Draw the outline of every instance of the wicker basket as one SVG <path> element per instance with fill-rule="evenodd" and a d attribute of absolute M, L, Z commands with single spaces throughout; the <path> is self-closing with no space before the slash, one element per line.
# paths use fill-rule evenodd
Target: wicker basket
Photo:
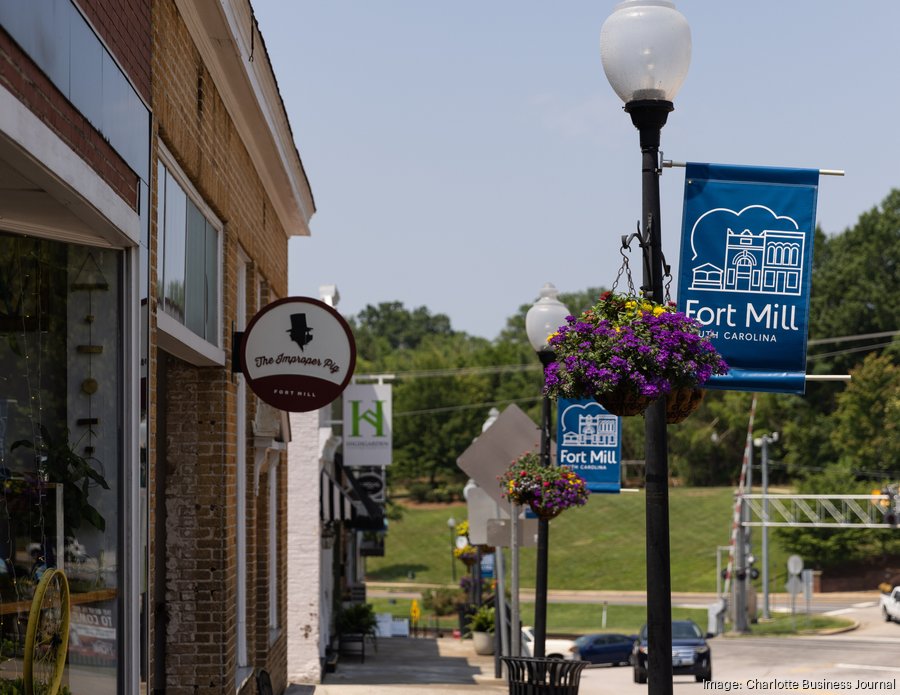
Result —
<path fill-rule="evenodd" d="M 619 416 L 635 416 L 643 413 L 653 400 L 649 397 L 637 395 L 629 390 L 616 388 L 616 390 L 598 395 L 594 398 L 610 413 Z"/>
<path fill-rule="evenodd" d="M 671 391 L 666 397 L 666 420 L 668 424 L 675 424 L 680 423 L 699 408 L 705 395 L 705 390 L 698 388 L 682 388 Z"/>

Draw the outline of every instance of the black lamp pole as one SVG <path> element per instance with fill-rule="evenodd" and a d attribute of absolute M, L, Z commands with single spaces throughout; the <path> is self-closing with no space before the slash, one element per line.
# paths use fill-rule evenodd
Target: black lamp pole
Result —
<path fill-rule="evenodd" d="M 549 520 L 540 517 L 538 524 L 535 593 L 534 642 L 533 657 L 545 657 L 548 580 L 549 534 Z M 551 402 L 548 396 L 544 395 L 542 400 L 541 423 L 540 452 L 541 466 L 546 467 L 551 466 L 551 455 L 550 448 L 552 420 L 551 415 Z M 547 348 L 537 352 L 544 369 L 555 360 L 555 353 Z"/>
<path fill-rule="evenodd" d="M 645 413 L 646 560 L 647 568 L 648 692 L 652 695 L 670 695 L 673 691 L 671 649 L 672 640 L 668 484 L 666 397 L 660 397 L 651 404 Z M 660 132 L 673 108 L 672 102 L 663 100 L 635 100 L 626 104 L 625 108 L 639 132 L 642 155 L 642 208 L 643 290 L 646 297 L 663 304 L 663 268 L 661 237 L 659 186 L 660 165 L 659 156 Z"/>

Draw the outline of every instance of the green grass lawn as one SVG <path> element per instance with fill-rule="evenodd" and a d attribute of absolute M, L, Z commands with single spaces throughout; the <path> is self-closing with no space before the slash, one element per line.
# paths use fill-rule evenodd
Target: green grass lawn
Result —
<path fill-rule="evenodd" d="M 594 494 L 586 506 L 567 511 L 550 523 L 549 586 L 553 589 L 645 590 L 645 494 L 641 491 L 610 495 Z M 669 490 L 672 591 L 714 592 L 716 588 L 716 548 L 729 545 L 734 501 L 734 488 L 678 488 Z M 390 522 L 385 544 L 385 557 L 367 558 L 366 575 L 370 581 L 408 581 L 413 578 L 417 583 L 451 584 L 451 570 L 458 578 L 467 571 L 459 560 L 451 567 L 451 540 L 447 522 L 450 517 L 461 520 L 466 518 L 466 505 L 458 504 L 437 508 L 406 508 L 403 519 Z M 769 532 L 771 592 L 781 592 L 783 588 L 787 554 L 781 547 L 775 533 Z M 521 587 L 534 587 L 535 554 L 533 548 L 523 548 L 520 554 Z M 754 530 L 753 553 L 761 559 L 759 530 Z"/>
<path fill-rule="evenodd" d="M 646 608 L 642 606 L 611 605 L 607 607 L 605 627 L 603 621 L 603 605 L 559 603 L 549 603 L 547 611 L 547 628 L 549 633 L 569 635 L 603 632 L 637 633 L 646 620 Z M 409 618 L 411 599 L 372 598 L 368 600 L 373 606 L 376 613 L 390 613 L 396 618 Z M 459 622 L 457 615 L 436 617 L 423 610 L 419 626 L 431 628 L 436 626 L 444 630 L 458 628 Z M 705 630 L 707 618 L 707 610 L 674 607 L 672 611 L 673 619 L 692 619 Z M 524 602 L 520 604 L 522 624 L 533 624 L 534 603 Z"/>

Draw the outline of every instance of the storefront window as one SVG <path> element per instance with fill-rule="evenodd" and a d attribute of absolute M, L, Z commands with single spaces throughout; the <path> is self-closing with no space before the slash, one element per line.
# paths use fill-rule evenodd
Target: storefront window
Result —
<path fill-rule="evenodd" d="M 0 692 L 11 692 L 3 681 L 33 680 L 36 689 L 56 679 L 73 693 L 116 694 L 119 674 L 121 571 L 119 492 L 123 465 L 122 426 L 122 252 L 0 233 Z M 68 607 L 62 598 L 68 586 Z"/>

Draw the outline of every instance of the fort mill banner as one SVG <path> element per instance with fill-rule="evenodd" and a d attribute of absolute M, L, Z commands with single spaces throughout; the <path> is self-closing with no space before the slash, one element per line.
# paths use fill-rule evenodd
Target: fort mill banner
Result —
<path fill-rule="evenodd" d="M 678 293 L 678 308 L 699 321 L 732 370 L 727 376 L 713 377 L 706 386 L 720 389 L 803 393 L 805 389 L 806 355 L 812 258 L 819 170 L 811 170 L 687 163 Z"/>

